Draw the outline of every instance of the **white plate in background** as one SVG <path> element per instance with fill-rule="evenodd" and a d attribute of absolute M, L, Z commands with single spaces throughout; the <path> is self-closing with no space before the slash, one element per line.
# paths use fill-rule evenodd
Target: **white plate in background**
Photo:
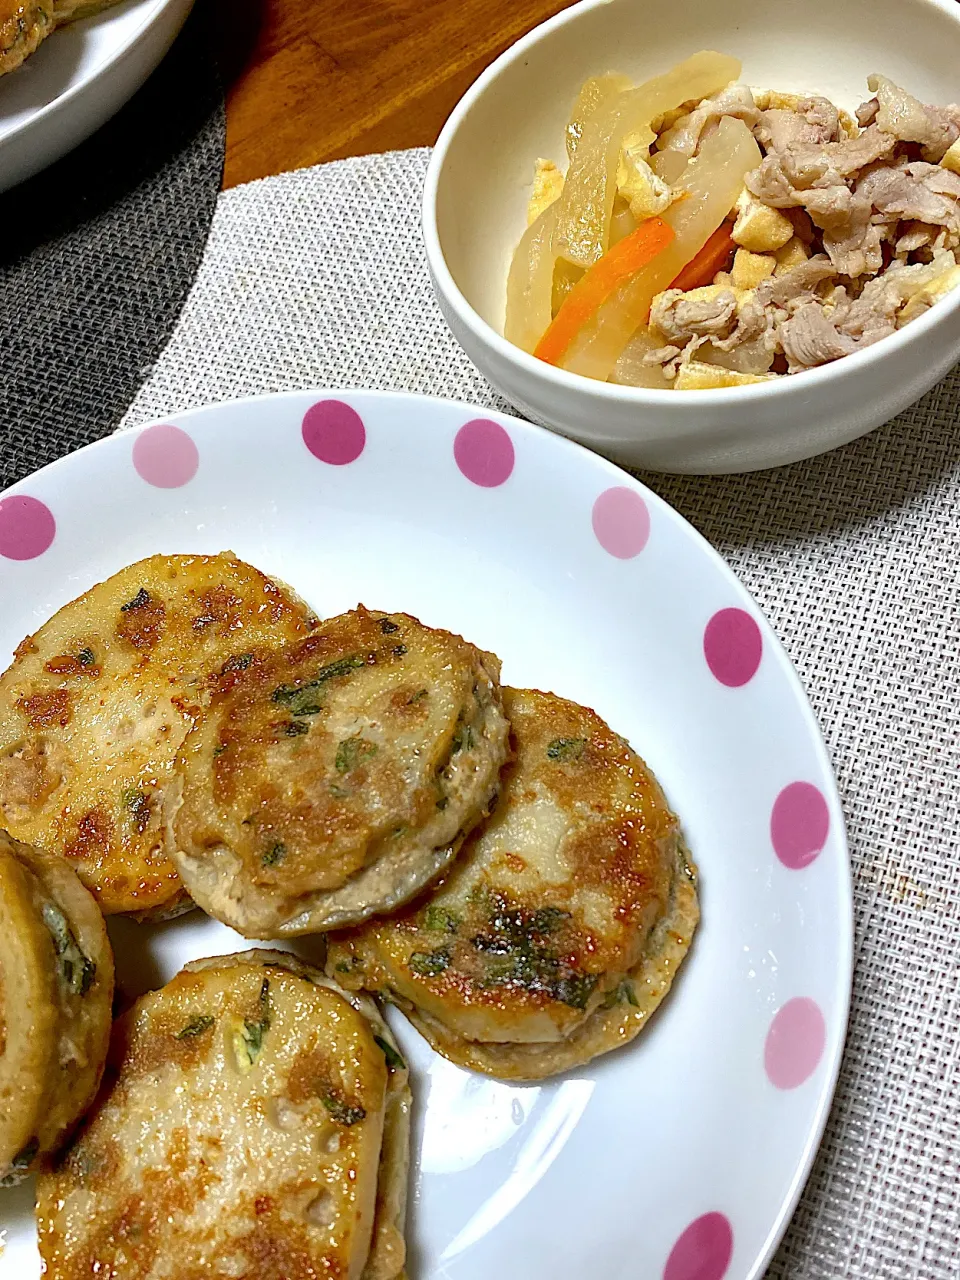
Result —
<path fill-rule="evenodd" d="M 550 689 L 594 707 L 652 766 L 681 820 L 701 874 L 702 924 L 670 995 L 637 1042 L 586 1067 L 540 1085 L 509 1085 L 471 1074 L 435 1055 L 394 1008 L 388 1012 L 412 1066 L 416 1117 L 409 1226 L 412 1280 L 755 1280 L 778 1243 L 812 1163 L 833 1093 L 845 1034 L 851 972 L 851 888 L 842 814 L 825 749 L 799 681 L 756 605 L 716 553 L 676 512 L 615 465 L 533 425 L 456 403 L 388 393 L 324 391 L 233 402 L 191 412 L 97 443 L 46 468 L 0 497 L 0 663 L 58 607 L 121 567 L 153 553 L 233 552 L 287 582 L 324 616 L 356 606 L 408 611 L 500 655 L 505 683 Z M 187 960 L 251 945 L 198 912 L 161 926 L 111 921 L 121 988 L 132 995 L 169 979 Z M 29 1185 L 0 1194 L 2 1280 L 33 1280 L 39 1273 Z"/>
<path fill-rule="evenodd" d="M 95 16 L 68 24 L 45 39 L 37 50 L 16 70 L 0 78 L 0 191 L 15 185 L 54 162 L 98 129 L 136 92 L 160 62 L 180 30 L 193 5 L 193 0 L 122 0 L 118 5 Z"/>

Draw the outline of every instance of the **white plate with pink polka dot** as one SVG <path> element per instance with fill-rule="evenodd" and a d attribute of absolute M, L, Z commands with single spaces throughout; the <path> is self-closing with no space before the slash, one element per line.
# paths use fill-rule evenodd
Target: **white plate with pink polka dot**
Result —
<path fill-rule="evenodd" d="M 407 611 L 500 654 L 505 683 L 554 690 L 594 708 L 652 765 L 682 823 L 702 876 L 702 925 L 672 993 L 639 1040 L 593 1065 L 541 1086 L 504 1085 L 463 1071 L 434 1054 L 398 1014 L 396 1027 L 415 1071 L 416 1113 L 409 1232 L 413 1280 L 584 1280 L 744 1280 L 761 1275 L 801 1191 L 825 1123 L 843 1046 L 851 975 L 851 892 L 841 806 L 821 737 L 796 674 L 754 602 L 707 543 L 660 499 L 610 463 L 539 427 L 458 404 L 395 394 L 318 391 L 234 402 L 187 413 L 89 447 L 37 473 L 0 498 L 0 659 L 62 604 L 122 566 L 153 553 L 232 551 L 290 584 L 325 616 L 357 605 Z M 111 922 L 123 987 L 133 993 L 167 980 L 186 960 L 247 945 L 232 932 L 196 913 L 161 927 Z M 0 1274 L 22 1280 L 40 1274 L 28 1188 L 0 1193 L 6 1242 Z"/>

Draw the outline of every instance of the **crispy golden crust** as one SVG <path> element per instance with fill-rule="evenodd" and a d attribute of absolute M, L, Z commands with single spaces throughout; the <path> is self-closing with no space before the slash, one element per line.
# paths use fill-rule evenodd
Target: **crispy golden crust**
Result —
<path fill-rule="evenodd" d="M 168 790 L 175 756 L 215 682 L 222 682 L 255 645 L 303 641 L 314 625 L 306 608 L 257 570 L 226 554 L 218 556 L 154 556 L 122 571 L 69 604 L 17 648 L 14 664 L 0 678 L 0 821 L 13 835 L 66 858 L 108 914 L 168 915 L 189 904 L 177 874 L 166 853 Z"/>
<path fill-rule="evenodd" d="M 434 1048 L 456 1064 L 503 1080 L 524 1081 L 540 1080 L 580 1066 L 633 1040 L 641 1032 L 670 989 L 675 975 L 689 949 L 699 918 L 695 868 L 691 862 L 681 859 L 670 906 L 665 916 L 650 936 L 644 956 L 610 994 L 616 997 L 606 1009 L 602 1004 L 564 1040 L 553 1043 L 484 1043 L 454 1035 L 442 1024 L 411 1005 L 407 1011 L 411 1021 Z"/>
<path fill-rule="evenodd" d="M 60 1144 L 95 1095 L 103 1069 L 111 1025 L 113 986 L 113 958 L 102 917 L 94 901 L 71 870 L 59 860 L 16 842 L 0 831 L 0 1179 L 9 1184 L 17 1181 Z"/>
<path fill-rule="evenodd" d="M 328 929 L 408 901 L 451 860 L 464 834 L 491 804 L 507 749 L 508 729 L 500 701 L 497 660 L 452 634 L 425 627 L 407 614 L 383 615 L 360 609 L 325 622 L 303 645 L 280 652 L 259 654 L 213 702 L 184 745 L 178 765 L 182 780 L 182 799 L 175 823 L 174 855 L 187 889 L 206 911 L 249 937 L 267 938 Z"/>
<path fill-rule="evenodd" d="M 402 1272 L 409 1091 L 406 1068 L 372 1002 L 349 997 L 315 971 L 282 952 L 256 951 L 189 964 L 168 986 L 143 998 L 117 1024 L 111 1050 L 112 1075 L 82 1135 L 38 1185 L 38 1217 L 41 1253 L 49 1280 L 76 1280 L 96 1274 L 123 1276 L 123 1280 L 204 1280 L 212 1274 L 272 1280 L 359 1280 L 373 1260 L 394 1259 L 377 1277 L 392 1280 Z"/>
<path fill-rule="evenodd" d="M 0 76 L 18 68 L 26 58 L 34 52 L 45 37 L 54 31 L 53 0 L 0 0 Z"/>
<path fill-rule="evenodd" d="M 698 922 L 695 874 L 682 852 L 678 824 L 651 773 L 630 747 L 593 712 L 555 696 L 531 691 L 504 690 L 504 705 L 513 728 L 516 759 L 504 772 L 501 800 L 488 822 L 468 839 L 454 868 L 433 891 L 393 918 L 373 921 L 330 938 L 327 969 L 346 985 L 381 991 L 401 1005 L 433 1044 L 448 1057 L 497 1076 L 537 1079 L 587 1060 L 635 1036 L 666 991 Z"/>

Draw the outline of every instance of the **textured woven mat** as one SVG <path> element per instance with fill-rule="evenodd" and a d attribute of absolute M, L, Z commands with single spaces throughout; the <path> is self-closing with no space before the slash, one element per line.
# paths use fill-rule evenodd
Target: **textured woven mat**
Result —
<path fill-rule="evenodd" d="M 205 7 L 200 5 L 163 63 L 130 103 L 86 143 L 31 181 L 0 196 L 0 225 L 4 226 L 0 268 L 0 489 L 48 462 L 114 430 L 170 334 L 198 269 L 220 186 L 225 142 L 223 101 L 207 30 Z"/>
<path fill-rule="evenodd" d="M 956 1280 L 960 1271 L 960 590 L 960 369 L 899 420 L 839 452 L 774 472 L 722 479 L 644 477 L 717 546 L 766 611 L 806 684 L 835 762 L 848 819 L 855 873 L 856 973 L 850 1035 L 837 1098 L 814 1173 L 769 1277 L 805 1280 Z M 346 161 L 249 185 L 221 197 L 206 256 L 175 336 L 127 415 L 126 426 L 181 408 L 243 394 L 330 385 L 405 389 L 508 409 L 458 349 L 433 301 L 419 235 L 419 199 L 427 152 L 413 151 Z"/>

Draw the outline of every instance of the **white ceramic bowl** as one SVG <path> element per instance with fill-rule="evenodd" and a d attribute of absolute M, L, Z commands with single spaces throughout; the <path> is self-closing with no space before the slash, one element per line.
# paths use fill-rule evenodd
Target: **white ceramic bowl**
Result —
<path fill-rule="evenodd" d="M 648 0 L 585 0 L 537 28 L 493 63 L 461 100 L 443 130 L 429 165 L 424 198 L 424 232 L 428 259 L 441 307 L 456 337 L 482 372 L 523 413 L 629 465 L 674 472 L 719 473 L 761 469 L 813 456 L 852 440 L 887 421 L 919 398 L 960 359 L 960 289 L 897 334 L 854 356 L 774 383 L 703 392 L 654 391 L 602 383 L 552 368 L 508 343 L 501 337 L 508 263 L 523 229 L 535 158 L 564 159 L 563 129 L 578 88 L 590 76 L 617 69 L 641 82 L 702 48 L 715 48 L 743 61 L 742 81 L 752 86 L 821 93 L 850 110 L 867 97 L 866 78 L 874 70 L 887 75 L 929 104 L 960 101 L 960 3 L 947 0 L 758 0 L 672 0 L 668 6 Z"/>

